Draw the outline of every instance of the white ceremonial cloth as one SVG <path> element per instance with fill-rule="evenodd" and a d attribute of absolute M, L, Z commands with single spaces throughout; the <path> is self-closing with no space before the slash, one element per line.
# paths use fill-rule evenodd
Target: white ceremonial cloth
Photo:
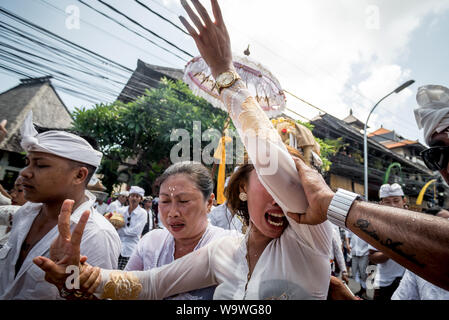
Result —
<path fill-rule="evenodd" d="M 208 215 L 208 218 L 211 224 L 218 227 L 229 230 L 236 230 L 242 232 L 243 223 L 241 221 L 236 215 L 232 215 L 231 211 L 227 207 L 225 203 L 215 207 L 214 207 Z"/>
<path fill-rule="evenodd" d="M 336 261 L 341 271 L 347 271 L 347 269 L 342 250 L 342 244 L 339 227 L 333 224 L 332 225 L 333 230 L 332 237 L 332 250 L 331 254 L 330 259 Z"/>
<path fill-rule="evenodd" d="M 54 130 L 44 132 L 40 134 L 34 128 L 32 117 L 33 117 L 31 110 L 27 115 L 22 125 L 21 130 L 22 139 L 21 144 L 22 148 L 27 152 L 31 151 L 49 153 L 68 159 L 91 165 L 96 168 L 100 165 L 102 157 L 102 153 L 96 150 L 84 139 L 76 135 L 67 132 Z"/>
<path fill-rule="evenodd" d="M 352 233 L 351 239 L 350 241 L 351 251 L 351 255 L 354 256 L 364 256 L 369 254 L 369 244 L 360 238 L 356 235 Z"/>
<path fill-rule="evenodd" d="M 148 214 L 142 207 L 138 206 L 133 210 L 131 216 L 128 211 L 129 206 L 125 206 L 117 211 L 124 216 L 125 224 L 123 227 L 117 230 L 122 244 L 121 255 L 123 257 L 130 257 L 135 249 L 138 243 L 146 223 Z M 131 217 L 129 226 L 127 226 L 129 216 Z"/>
<path fill-rule="evenodd" d="M 249 299 L 259 300 L 272 298 L 277 299 L 326 299 L 330 280 L 330 267 L 329 258 L 332 232 L 329 220 L 317 226 L 300 225 L 287 216 L 289 224 L 280 237 L 272 240 L 267 246 L 261 255 L 248 282 L 247 243 L 247 236 L 241 235 L 223 237 L 167 265 L 146 271 L 134 271 L 133 274 L 139 278 L 143 286 L 139 299 L 162 299 L 176 294 L 210 286 L 217 285 L 213 299 L 232 299 L 236 300 Z M 96 294 L 102 295 L 104 284 L 108 281 L 111 270 L 102 270 L 102 283 L 97 288 Z"/>
<path fill-rule="evenodd" d="M 124 207 L 119 200 L 116 200 L 109 204 L 109 205 L 106 210 L 107 213 L 114 212 L 118 212 L 119 210 L 120 209 Z"/>
<path fill-rule="evenodd" d="M 386 262 L 377 264 L 376 274 L 374 281 L 374 287 L 377 288 L 382 287 L 386 287 L 392 284 L 395 279 L 403 276 L 406 269 L 402 266 L 396 262 L 389 258 Z M 379 251 L 379 250 L 369 244 L 369 249 L 375 251 Z"/>
<path fill-rule="evenodd" d="M 7 233 L 7 228 L 12 226 L 12 220 L 15 214 L 21 206 L 11 205 L 2 205 L 4 206 L 0 206 L 0 229 L 0 242 L 0 248 L 3 247 L 8 240 L 9 238 L 10 232 Z"/>
<path fill-rule="evenodd" d="M 136 249 L 130 258 L 124 271 L 142 271 L 163 266 L 174 261 L 175 245 L 175 240 L 171 233 L 165 229 L 157 229 L 148 233 L 140 239 Z M 238 235 L 237 231 L 226 230 L 209 224 L 203 235 L 194 249 L 198 250 L 214 240 L 231 235 Z M 196 290 L 186 293 L 181 293 L 169 299 L 187 300 L 212 299 L 215 286 L 200 290 Z"/>
<path fill-rule="evenodd" d="M 107 204 L 103 202 L 101 205 L 97 202 L 95 202 L 94 206 L 98 213 L 99 213 L 103 215 L 108 212 L 107 209 L 108 209 L 108 205 Z"/>
<path fill-rule="evenodd" d="M 449 300 L 449 291 L 448 291 L 436 286 L 425 280 L 408 270 L 406 270 L 404 275 L 401 281 L 399 286 L 394 293 L 391 299 L 394 300 Z"/>
<path fill-rule="evenodd" d="M 435 85 L 429 85 L 418 88 L 416 99 L 419 107 L 414 110 L 416 121 L 419 129 L 423 129 L 424 137 L 428 145 L 430 145 L 431 138 L 434 133 L 438 133 L 449 127 L 449 89 L 443 86 Z"/>
<path fill-rule="evenodd" d="M 56 226 L 52 229 L 31 249 L 15 277 L 15 265 L 18 259 L 23 242 L 27 236 L 33 222 L 40 211 L 42 204 L 28 202 L 17 211 L 14 217 L 13 227 L 8 241 L 0 251 L 0 299 L 47 300 L 61 299 L 57 287 L 44 280 L 45 273 L 33 263 L 32 259 L 38 256 L 49 257 L 50 245 L 58 235 L 58 227 Z M 114 227 L 102 216 L 92 208 L 95 197 L 86 190 L 87 200 L 74 211 L 70 219 L 72 233 L 84 210 L 90 210 L 91 213 L 85 228 L 81 243 L 81 254 L 88 257 L 87 262 L 91 265 L 106 268 L 116 268 L 120 251 L 120 240 Z"/>

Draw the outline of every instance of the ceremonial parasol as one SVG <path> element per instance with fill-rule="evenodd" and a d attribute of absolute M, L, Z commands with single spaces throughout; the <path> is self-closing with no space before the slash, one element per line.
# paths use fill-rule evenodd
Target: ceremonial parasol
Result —
<path fill-rule="evenodd" d="M 267 68 L 247 57 L 234 55 L 233 62 L 235 69 L 259 104 L 266 113 L 269 118 L 274 117 L 282 113 L 286 106 L 286 98 L 279 82 Z M 208 66 L 202 57 L 196 57 L 187 63 L 185 68 L 183 81 L 188 84 L 195 95 L 202 97 L 212 104 L 214 107 L 219 108 L 227 112 L 226 108 L 220 99 L 218 91 L 215 85 L 215 80 L 212 75 Z"/>

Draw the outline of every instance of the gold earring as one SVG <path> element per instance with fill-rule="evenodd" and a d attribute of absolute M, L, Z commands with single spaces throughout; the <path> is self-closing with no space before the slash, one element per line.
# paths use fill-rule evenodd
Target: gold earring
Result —
<path fill-rule="evenodd" d="M 239 199 L 244 202 L 246 202 L 248 198 L 246 193 L 245 192 L 241 192 L 239 195 Z"/>

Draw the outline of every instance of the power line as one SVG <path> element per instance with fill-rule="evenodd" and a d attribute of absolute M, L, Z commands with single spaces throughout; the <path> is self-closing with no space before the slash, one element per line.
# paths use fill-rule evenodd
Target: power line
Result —
<path fill-rule="evenodd" d="M 135 20 L 131 18 L 109 4 L 101 0 L 96 0 L 113 11 L 120 15 L 124 17 L 128 20 L 137 25 L 159 39 L 173 47 L 190 57 L 193 58 L 193 55 L 174 44 L 170 41 L 161 36 L 153 31 L 147 28 Z"/>
<path fill-rule="evenodd" d="M 149 7 L 138 0 L 135 0 L 137 3 L 149 11 L 170 24 L 185 34 L 190 36 L 190 34 L 180 27 L 174 23 L 170 20 L 166 18 L 160 14 L 150 8 Z"/>

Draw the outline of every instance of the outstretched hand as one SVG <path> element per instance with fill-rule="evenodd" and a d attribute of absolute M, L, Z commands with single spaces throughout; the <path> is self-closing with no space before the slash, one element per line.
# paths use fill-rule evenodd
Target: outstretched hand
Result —
<path fill-rule="evenodd" d="M 191 0 L 199 15 L 196 14 L 189 5 L 186 0 L 180 0 L 183 6 L 197 30 L 182 16 L 179 17 L 182 23 L 186 28 L 194 40 L 201 55 L 210 68 L 212 73 L 215 78 L 220 74 L 226 71 L 233 70 L 231 44 L 229 35 L 223 20 L 222 13 L 217 0 L 211 0 L 212 8 L 215 20 L 215 22 L 212 21 L 207 11 L 201 3 L 197 0 Z"/>
<path fill-rule="evenodd" d="M 46 273 L 45 278 L 48 282 L 56 285 L 60 289 L 64 286 L 66 279 L 71 273 L 66 273 L 67 266 L 78 266 L 86 261 L 87 257 L 80 257 L 80 245 L 85 226 L 88 220 L 90 212 L 87 209 L 82 215 L 72 234 L 70 230 L 70 218 L 74 204 L 74 200 L 65 200 L 61 208 L 60 214 L 58 218 L 58 226 L 59 234 L 50 247 L 50 259 L 40 256 L 33 259 L 33 262 L 42 269 Z"/>
<path fill-rule="evenodd" d="M 306 165 L 300 158 L 293 157 L 305 194 L 309 204 L 305 214 L 300 214 L 288 213 L 289 216 L 299 223 L 304 224 L 314 225 L 322 223 L 327 220 L 327 211 L 334 194 L 334 193 L 326 183 L 321 175 L 315 170 Z"/>

